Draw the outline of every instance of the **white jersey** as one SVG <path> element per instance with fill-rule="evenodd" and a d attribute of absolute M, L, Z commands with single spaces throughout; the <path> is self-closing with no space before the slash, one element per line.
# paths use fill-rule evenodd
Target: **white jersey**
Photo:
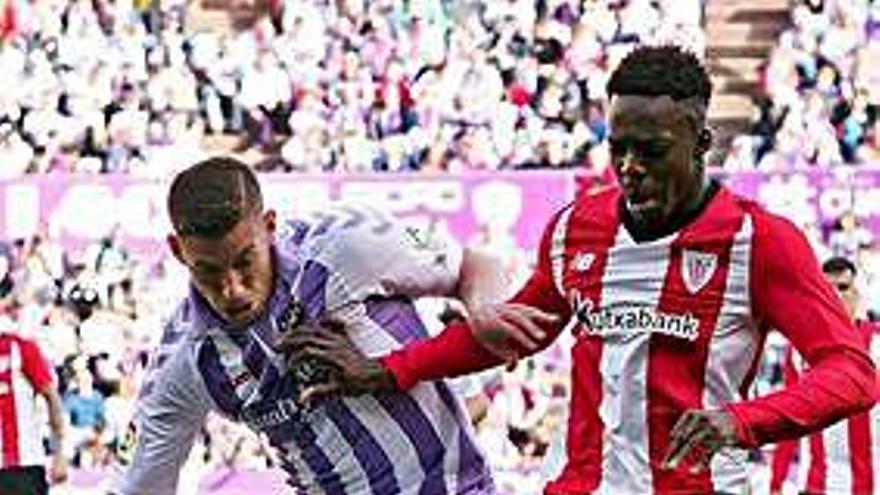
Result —
<path fill-rule="evenodd" d="M 296 493 L 317 494 L 494 494 L 494 486 L 462 405 L 444 382 L 427 382 L 407 392 L 328 398 L 305 410 L 295 403 L 299 384 L 295 373 L 285 373 L 283 360 L 270 346 L 287 321 L 299 315 L 309 322 L 329 315 L 344 321 L 351 340 L 369 356 L 383 355 L 427 334 L 410 298 L 426 295 L 449 295 L 455 291 L 462 257 L 460 248 L 444 240 L 405 228 L 391 218 L 371 210 L 344 208 L 321 213 L 307 220 L 294 219 L 283 225 L 275 246 L 277 282 L 266 314 L 246 329 L 233 330 L 218 320 L 194 291 L 181 305 L 166 327 L 152 373 L 142 392 L 135 425 L 136 454 L 115 489 L 123 495 L 175 493 L 178 472 L 208 411 L 215 410 L 233 420 L 243 421 L 277 447 Z"/>

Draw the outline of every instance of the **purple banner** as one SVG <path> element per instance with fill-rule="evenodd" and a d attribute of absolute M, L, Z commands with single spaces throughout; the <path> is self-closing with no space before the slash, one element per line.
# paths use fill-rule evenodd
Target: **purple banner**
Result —
<path fill-rule="evenodd" d="M 826 230 L 832 226 L 841 214 L 848 211 L 854 212 L 860 223 L 871 231 L 876 239 L 880 234 L 880 167 L 839 167 L 832 169 L 809 169 L 800 171 L 767 173 L 759 172 L 720 173 L 716 175 L 733 190 L 762 204 L 771 211 L 790 219 L 798 225 L 817 225 Z"/>
<path fill-rule="evenodd" d="M 446 227 L 462 244 L 472 242 L 485 226 L 491 224 L 495 236 L 508 236 L 525 250 L 535 249 L 545 225 L 552 214 L 571 199 L 578 183 L 572 170 L 428 175 L 261 175 L 268 204 L 283 214 L 314 209 L 330 201 L 341 200 L 367 204 L 389 211 L 412 223 Z M 76 251 L 105 235 L 116 226 L 123 243 L 136 253 L 155 255 L 164 249 L 163 237 L 169 229 L 164 202 L 168 183 L 125 176 L 47 175 L 0 182 L 0 238 L 13 239 L 44 232 L 59 240 L 65 248 Z M 714 173 L 734 190 L 801 224 L 812 223 L 828 228 L 844 211 L 851 210 L 876 236 L 880 235 L 880 167 L 861 167 L 766 173 L 762 172 Z"/>
<path fill-rule="evenodd" d="M 267 204 L 284 213 L 311 210 L 336 199 L 366 204 L 394 213 L 409 222 L 447 228 L 461 243 L 469 243 L 479 234 L 481 226 L 491 223 L 497 233 L 512 236 L 520 247 L 531 249 L 536 247 L 547 219 L 574 196 L 574 184 L 571 174 L 563 172 L 509 172 L 457 175 L 261 175 Z M 149 255 L 161 252 L 169 227 L 164 204 L 168 183 L 125 176 L 48 175 L 0 182 L 0 237 L 8 239 L 20 238 L 43 232 L 60 241 L 66 249 L 77 251 L 116 228 L 123 243 L 136 253 Z"/>

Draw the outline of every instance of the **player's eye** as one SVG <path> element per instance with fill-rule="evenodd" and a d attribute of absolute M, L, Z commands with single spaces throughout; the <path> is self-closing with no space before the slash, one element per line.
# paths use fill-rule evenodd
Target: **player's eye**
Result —
<path fill-rule="evenodd" d="M 197 263 L 191 271 L 194 278 L 203 282 L 209 282 L 217 279 L 222 276 L 223 271 L 220 266 L 209 264 Z"/>
<path fill-rule="evenodd" d="M 245 270 L 251 267 L 253 263 L 252 256 L 248 255 L 235 261 L 232 265 L 234 269 L 239 270 Z"/>
<path fill-rule="evenodd" d="M 658 160 L 663 158 L 669 150 L 669 146 L 665 144 L 651 142 L 653 143 L 647 143 L 636 148 L 636 151 L 640 157 L 650 160 Z"/>

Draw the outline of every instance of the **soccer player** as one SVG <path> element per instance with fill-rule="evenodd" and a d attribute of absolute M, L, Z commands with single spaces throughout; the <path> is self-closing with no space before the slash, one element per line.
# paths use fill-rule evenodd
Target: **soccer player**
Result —
<path fill-rule="evenodd" d="M 0 493 L 4 495 L 45 495 L 49 493 L 45 465 L 45 457 L 37 414 L 37 396 L 43 396 L 46 401 L 51 434 L 52 460 L 49 472 L 49 480 L 53 483 L 60 483 L 68 477 L 68 465 L 62 446 L 65 430 L 65 412 L 49 365 L 36 343 L 17 334 L 0 329 L 0 428 Z"/>
<path fill-rule="evenodd" d="M 781 442 L 774 453 L 771 492 L 779 493 L 786 478 L 792 461 L 800 445 L 796 486 L 800 493 L 835 495 L 871 495 L 880 492 L 880 412 L 880 407 L 875 406 L 868 412 L 858 413 L 800 441 Z M 854 319 L 866 347 L 870 349 L 875 362 L 880 358 L 880 326 L 867 320 L 859 304 L 859 294 L 856 286 L 857 268 L 851 261 L 842 257 L 832 257 L 822 264 L 822 269 L 826 277 L 843 299 L 848 312 Z M 804 372 L 803 360 L 789 348 L 785 372 L 786 385 L 796 383 L 800 374 Z"/>
<path fill-rule="evenodd" d="M 705 121 L 712 87 L 706 70 L 694 55 L 673 46 L 635 48 L 613 72 L 607 87 L 610 98 L 610 152 L 620 186 L 581 196 L 557 213 L 546 228 L 532 275 L 511 302 L 563 317 L 561 323 L 536 325 L 510 318 L 511 306 L 498 305 L 475 312 L 467 324 L 448 325 L 436 338 L 421 341 L 377 359 L 365 359 L 337 332 L 304 335 L 284 341 L 286 350 L 343 365 L 338 380 L 307 391 L 305 399 L 338 390 L 355 394 L 363 385 L 406 390 L 423 380 L 467 373 L 498 365 L 507 357 L 537 352 L 564 331 L 575 331 L 566 463 L 558 477 L 545 486 L 545 494 L 743 493 L 747 487 L 746 448 L 814 432 L 842 418 L 870 407 L 875 399 L 875 370 L 844 308 L 824 278 L 803 235 L 794 226 L 706 177 L 704 159 L 712 138 Z M 776 328 L 786 335 L 811 368 L 797 385 L 765 398 L 744 401 L 768 328 Z"/>
<path fill-rule="evenodd" d="M 164 330 L 160 348 L 140 398 L 131 436 L 135 439 L 133 458 L 111 490 L 121 495 L 172 494 L 176 489 L 178 474 L 206 414 L 214 410 L 265 435 L 276 449 L 297 493 L 346 494 L 493 494 L 493 482 L 460 401 L 443 381 L 427 383 L 402 392 L 335 398 L 300 407 L 295 401 L 303 384 L 332 371 L 307 362 L 293 362 L 274 350 L 275 341 L 285 333 L 321 331 L 316 322 L 328 316 L 346 323 L 348 334 L 367 355 L 381 355 L 423 336 L 425 327 L 413 307 L 412 298 L 423 295 L 456 296 L 467 305 L 478 304 L 502 289 L 493 260 L 470 250 L 460 250 L 439 237 L 408 229 L 374 210 L 324 210 L 310 219 L 294 219 L 276 228 L 275 212 L 264 208 L 257 179 L 247 166 L 229 158 L 213 158 L 188 168 L 175 177 L 167 200 L 173 231 L 167 243 L 191 276 L 191 291 Z"/>

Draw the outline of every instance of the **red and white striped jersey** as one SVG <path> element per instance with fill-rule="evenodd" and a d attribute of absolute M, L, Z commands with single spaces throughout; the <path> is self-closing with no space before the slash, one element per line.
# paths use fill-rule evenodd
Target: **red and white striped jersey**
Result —
<path fill-rule="evenodd" d="M 547 344 L 562 331 L 574 331 L 577 340 L 572 350 L 572 389 L 564 469 L 544 490 L 549 495 L 744 492 L 747 486 L 746 451 L 728 448 L 713 457 L 710 470 L 692 473 L 693 459 L 687 459 L 674 471 L 661 465 L 668 448 L 670 431 L 686 409 L 726 409 L 736 421 L 738 442 L 747 447 L 804 435 L 874 403 L 874 369 L 837 295 L 826 281 L 804 236 L 791 224 L 720 186 L 699 212 L 657 239 L 641 239 L 625 219 L 618 188 L 579 197 L 551 220 L 540 246 L 537 265 L 528 282 L 512 300 L 561 315 L 569 323 L 548 328 Z M 402 388 L 421 380 L 476 371 L 500 361 L 479 345 L 466 325 L 452 325 L 439 336 L 393 353 L 382 360 Z M 812 366 L 799 385 L 760 399 L 745 400 L 768 328 L 780 329 Z"/>
<path fill-rule="evenodd" d="M 52 374 L 46 360 L 36 344 L 29 340 L 13 334 L 0 333 L 0 454 L 0 468 L 44 465 L 45 458 L 39 433 L 36 410 L 37 392 L 52 384 Z"/>
<path fill-rule="evenodd" d="M 774 452 L 771 488 L 779 490 L 787 476 L 796 452 L 800 449 L 795 485 L 799 491 L 832 495 L 880 495 L 880 406 L 875 406 L 870 411 L 857 414 L 847 419 L 834 424 L 822 431 L 799 440 L 781 443 Z M 858 327 L 871 351 L 875 363 L 880 363 L 880 326 L 867 321 L 858 321 Z M 797 383 L 798 377 L 805 371 L 805 364 L 798 353 L 789 347 L 785 373 L 785 384 Z"/>

